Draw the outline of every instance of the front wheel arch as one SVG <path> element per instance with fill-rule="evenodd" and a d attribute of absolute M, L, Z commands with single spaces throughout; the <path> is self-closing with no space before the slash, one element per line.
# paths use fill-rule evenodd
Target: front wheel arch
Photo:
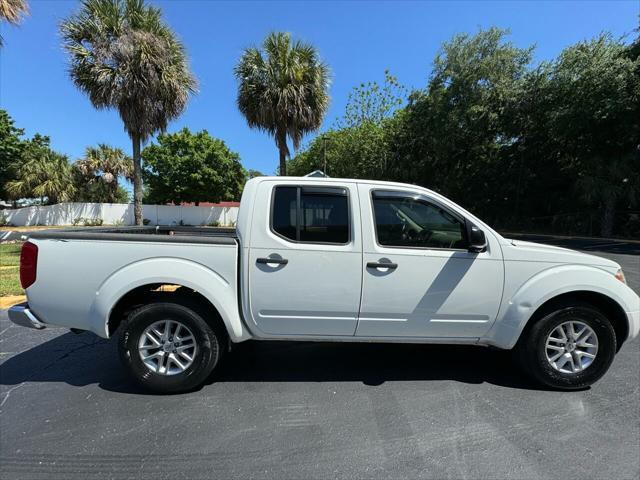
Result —
<path fill-rule="evenodd" d="M 616 335 L 612 324 L 602 311 L 587 303 L 580 303 L 575 300 L 568 304 L 556 304 L 541 318 L 533 323 L 523 334 L 514 350 L 515 360 L 519 363 L 522 370 L 538 383 L 559 390 L 577 390 L 586 388 L 596 382 L 607 372 L 613 361 L 616 353 Z M 553 347 L 552 353 L 556 354 L 559 346 L 563 356 L 571 355 L 570 362 L 572 373 L 561 369 L 549 357 L 548 336 L 561 325 L 574 322 L 583 324 L 591 329 L 597 336 L 594 343 L 597 347 L 597 355 L 594 351 L 592 364 L 574 370 L 575 355 L 571 352 L 579 346 L 585 347 L 576 341 L 576 337 L 563 337 L 575 340 L 558 343 L 552 343 Z M 578 356 L 577 360 L 581 362 L 583 357 Z"/>
<path fill-rule="evenodd" d="M 520 335 L 514 349 L 518 347 L 536 322 L 540 320 L 550 313 L 560 308 L 569 306 L 580 305 L 587 305 L 600 311 L 611 323 L 614 329 L 616 336 L 616 352 L 620 350 L 629 333 L 629 326 L 626 314 L 621 306 L 613 299 L 601 293 L 590 291 L 572 291 L 556 296 L 548 300 L 537 308 L 535 312 L 530 317 Z"/>

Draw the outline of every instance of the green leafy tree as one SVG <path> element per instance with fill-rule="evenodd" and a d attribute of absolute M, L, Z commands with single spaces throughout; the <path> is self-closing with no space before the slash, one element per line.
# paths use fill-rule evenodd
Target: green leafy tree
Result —
<path fill-rule="evenodd" d="M 576 180 L 574 189 L 589 205 L 593 205 L 601 212 L 600 227 L 602 236 L 610 236 L 613 231 L 616 210 L 619 206 L 630 207 L 637 204 L 640 187 L 640 158 L 638 150 L 640 143 L 640 60 L 629 55 L 627 45 L 615 40 L 607 33 L 592 40 L 581 42 L 564 50 L 550 68 L 547 94 L 553 107 L 547 123 L 552 150 L 562 169 L 569 171 Z"/>
<path fill-rule="evenodd" d="M 159 9 L 148 5 L 142 0 L 82 0 L 80 11 L 61 24 L 61 32 L 70 60 L 70 76 L 77 87 L 86 94 L 96 109 L 113 108 L 117 110 L 132 141 L 134 172 L 134 211 L 136 224 L 142 225 L 142 186 L 141 143 L 158 131 L 164 131 L 169 121 L 179 116 L 184 110 L 190 95 L 196 91 L 196 81 L 189 69 L 184 47 L 172 31 L 164 22 Z"/>
<path fill-rule="evenodd" d="M 509 168 L 513 163 L 508 159 L 516 139 L 515 114 L 520 86 L 528 71 L 532 49 L 521 49 L 506 41 L 506 31 L 493 28 L 472 35 L 458 35 L 444 44 L 434 62 L 433 69 L 427 88 L 412 93 L 395 141 L 398 161 L 402 168 L 397 170 L 398 180 L 413 181 L 440 191 L 482 215 L 488 213 L 498 216 L 513 203 L 513 199 L 503 187 L 507 184 Z"/>
<path fill-rule="evenodd" d="M 75 192 L 73 201 L 78 202 L 103 203 L 130 203 L 130 194 L 122 185 L 118 185 L 115 192 L 107 185 L 101 182 L 95 182 L 87 183 L 85 176 L 74 167 L 72 171 L 75 185 Z"/>
<path fill-rule="evenodd" d="M 300 175 L 323 167 L 325 157 L 330 176 L 365 177 L 416 183 L 442 192 L 498 226 L 519 228 L 525 231 L 549 230 L 571 234 L 592 232 L 590 219 L 604 237 L 616 232 L 638 232 L 632 221 L 616 213 L 638 207 L 640 187 L 640 67 L 638 39 L 627 45 L 607 34 L 569 47 L 556 59 L 531 67 L 532 48 L 518 48 L 508 42 L 505 31 L 493 28 L 472 35 L 459 35 L 444 44 L 436 59 L 427 87 L 411 92 L 406 106 L 387 91 L 373 83 L 363 84 L 353 90 L 346 112 L 333 129 L 312 141 L 289 162 L 289 172 Z"/>
<path fill-rule="evenodd" d="M 386 69 L 384 75 L 384 81 L 382 85 L 375 81 L 363 83 L 353 88 L 349 95 L 344 115 L 337 122 L 337 128 L 357 127 L 365 123 L 381 124 L 383 120 L 390 117 L 407 102 L 408 90 Z"/>
<path fill-rule="evenodd" d="M 336 122 L 336 128 L 317 136 L 304 151 L 299 152 L 288 164 L 288 171 L 294 175 L 304 175 L 314 170 L 319 169 L 334 177 L 385 179 L 389 178 L 395 157 L 390 149 L 390 142 L 397 122 L 394 116 L 407 100 L 407 90 L 387 69 L 383 85 L 375 81 L 363 83 L 352 89 L 343 115 Z"/>
<path fill-rule="evenodd" d="M 24 143 L 21 138 L 25 131 L 14 126 L 14 121 L 5 110 L 0 110 L 0 199 L 4 199 L 8 198 L 8 194 L 6 190 L 7 183 L 15 178 L 15 170 L 21 158 L 24 147 Z"/>
<path fill-rule="evenodd" d="M 119 183 L 120 176 L 130 181 L 133 177 L 133 161 L 121 149 L 108 146 L 100 143 L 97 147 L 87 147 L 84 158 L 74 163 L 74 167 L 79 173 L 78 178 L 81 183 L 87 186 L 87 196 L 91 194 L 100 198 L 99 202 L 115 203 L 123 198 Z"/>
<path fill-rule="evenodd" d="M 244 115 L 249 126 L 266 132 L 274 137 L 279 153 L 279 161 L 280 175 L 286 175 L 286 160 L 290 155 L 287 139 L 291 140 L 296 151 L 304 135 L 319 129 L 329 105 L 328 87 L 329 83 L 329 70 L 326 64 L 320 61 L 316 48 L 300 41 L 292 41 L 289 33 L 277 32 L 268 35 L 262 45 L 262 49 L 254 48 L 246 49 L 235 68 L 234 72 L 239 84 L 237 101 L 239 110 Z"/>
<path fill-rule="evenodd" d="M 145 181 L 147 185 L 147 198 L 153 203 L 170 203 L 193 202 L 197 204 L 201 201 L 218 202 L 224 200 L 234 200 L 239 199 L 247 174 L 240 162 L 239 155 L 229 149 L 223 141 L 210 136 L 206 130 L 194 133 L 185 128 L 178 132 L 158 135 L 157 143 L 146 147 L 143 152 L 145 163 Z"/>
<path fill-rule="evenodd" d="M 26 142 L 20 164 L 16 167 L 15 174 L 16 178 L 7 183 L 6 190 L 12 199 L 27 198 L 40 198 L 42 203 L 54 204 L 73 200 L 75 192 L 72 169 L 67 157 L 53 151 L 49 146 L 49 138 L 37 135 L 32 139 Z"/>
<path fill-rule="evenodd" d="M 305 175 L 317 169 L 324 171 L 326 166 L 326 173 L 333 177 L 380 179 L 388 179 L 388 169 L 393 158 L 388 146 L 389 136 L 387 125 L 370 122 L 366 122 L 360 125 L 326 132 L 321 136 L 316 137 L 305 150 L 298 153 L 288 164 L 289 173 L 293 175 Z"/>
<path fill-rule="evenodd" d="M 0 19 L 16 26 L 28 12 L 29 10 L 25 0 L 0 0 Z M 0 47 L 3 46 L 3 39 L 0 34 Z"/>

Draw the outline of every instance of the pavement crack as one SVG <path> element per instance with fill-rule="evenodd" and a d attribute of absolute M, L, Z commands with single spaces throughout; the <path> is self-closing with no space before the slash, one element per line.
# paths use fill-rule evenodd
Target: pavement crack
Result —
<path fill-rule="evenodd" d="M 0 401 L 0 408 L 2 408 L 10 396 L 12 392 L 21 387 L 24 386 L 25 382 L 23 382 L 19 384 L 14 386 L 8 390 L 5 394 L 4 398 Z M 2 412 L 0 412 L 1 416 Z"/>
<path fill-rule="evenodd" d="M 3 329 L 0 333 L 0 337 L 1 336 L 6 332 L 13 327 L 14 324 L 10 324 L 7 328 Z"/>

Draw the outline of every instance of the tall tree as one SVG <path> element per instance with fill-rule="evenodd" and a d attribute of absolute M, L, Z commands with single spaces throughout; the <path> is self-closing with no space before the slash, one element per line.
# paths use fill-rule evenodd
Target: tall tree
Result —
<path fill-rule="evenodd" d="M 510 163 L 504 161 L 515 139 L 511 124 L 519 84 L 526 74 L 531 58 L 532 49 L 521 49 L 506 40 L 506 31 L 491 27 L 474 35 L 462 34 L 445 43 L 435 60 L 427 88 L 412 94 L 405 117 L 406 122 L 400 133 L 398 155 L 405 168 L 400 180 L 413 181 L 437 190 L 463 203 L 468 208 L 482 214 L 490 212 L 494 215 L 513 199 L 504 191 L 505 182 L 497 182 L 496 178 L 503 178 Z"/>
<path fill-rule="evenodd" d="M 279 161 L 280 175 L 286 175 L 286 160 L 290 154 L 287 139 L 291 140 L 296 151 L 304 135 L 319 128 L 329 105 L 329 70 L 327 65 L 321 61 L 315 48 L 311 45 L 298 40 L 292 41 L 289 33 L 275 32 L 268 35 L 262 45 L 262 49 L 250 48 L 245 50 L 234 70 L 235 75 L 239 83 L 237 101 L 239 109 L 246 119 L 249 126 L 266 132 L 274 137 L 279 153 Z"/>
<path fill-rule="evenodd" d="M 154 203 L 170 203 L 179 204 L 183 202 L 193 202 L 197 204 L 201 201 L 218 202 L 222 200 L 238 200 L 248 174 L 241 165 L 239 155 L 229 149 L 223 141 L 212 137 L 205 129 L 194 134 L 185 128 L 178 132 L 158 135 L 157 144 L 148 145 L 142 153 L 145 163 L 145 182 L 147 186 L 147 198 Z"/>
<path fill-rule="evenodd" d="M 0 0 L 0 19 L 1 19 L 16 26 L 28 12 L 28 7 L 25 0 Z M 3 46 L 3 39 L 0 34 L 0 46 Z"/>
<path fill-rule="evenodd" d="M 619 206 L 630 207 L 638 202 L 640 186 L 640 156 L 638 150 L 640 143 L 640 58 L 628 54 L 628 46 L 612 38 L 611 34 L 604 34 L 592 40 L 581 42 L 564 50 L 552 66 L 548 86 L 553 108 L 548 121 L 549 138 L 560 167 L 571 172 L 576 180 L 575 191 L 601 212 L 600 227 L 602 236 L 610 236 L 613 231 L 616 211 Z"/>
<path fill-rule="evenodd" d="M 164 131 L 169 121 L 179 116 L 184 110 L 190 95 L 196 91 L 196 81 L 189 69 L 184 47 L 172 31 L 164 22 L 159 9 L 145 4 L 144 0 L 82 0 L 80 11 L 62 23 L 61 28 L 65 48 L 70 55 L 70 75 L 76 86 L 88 95 L 93 106 L 98 109 L 113 108 L 117 110 L 132 141 L 134 172 L 134 211 L 136 224 L 142 224 L 142 182 L 141 143 L 158 131 Z"/>
<path fill-rule="evenodd" d="M 381 124 L 386 119 L 390 117 L 407 102 L 408 91 L 388 69 L 384 71 L 384 81 L 381 85 L 376 81 L 369 81 L 353 88 L 349 95 L 344 115 L 337 120 L 336 124 L 338 128 L 359 126 L 365 123 Z"/>
<path fill-rule="evenodd" d="M 84 157 L 73 164 L 87 184 L 101 184 L 97 189 L 105 192 L 103 201 L 109 203 L 114 203 L 122 197 L 119 188 L 119 178 L 122 177 L 130 181 L 133 177 L 133 164 L 132 159 L 125 154 L 121 149 L 108 146 L 104 144 L 100 144 L 96 147 L 87 147 Z"/>
<path fill-rule="evenodd" d="M 332 176 L 353 178 L 390 179 L 394 158 L 391 152 L 389 142 L 393 135 L 394 125 L 398 121 L 393 117 L 407 100 L 407 89 L 399 83 L 397 79 L 387 69 L 384 73 L 384 83 L 380 84 L 375 81 L 366 82 L 354 87 L 350 93 L 344 114 L 336 121 L 334 128 L 313 139 L 305 150 L 298 153 L 288 164 L 289 171 L 294 175 L 304 175 L 314 170 L 319 169 Z"/>
<path fill-rule="evenodd" d="M 15 179 L 15 170 L 18 165 L 21 158 L 24 147 L 24 143 L 21 137 L 24 133 L 24 130 L 14 126 L 14 121 L 5 110 L 0 110 L 0 199 L 7 199 L 6 185 L 9 181 Z"/>

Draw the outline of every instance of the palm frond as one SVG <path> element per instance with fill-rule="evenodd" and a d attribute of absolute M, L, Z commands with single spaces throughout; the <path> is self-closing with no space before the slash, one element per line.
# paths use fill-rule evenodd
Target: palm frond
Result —
<path fill-rule="evenodd" d="M 189 68 L 184 47 L 171 30 L 162 20 L 160 10 L 147 5 L 141 0 L 83 0 L 79 11 L 60 25 L 64 45 L 69 57 L 69 73 L 77 88 L 86 93 L 95 108 L 115 108 L 123 121 L 125 129 L 132 137 L 137 136 L 144 140 L 154 133 L 166 129 L 168 122 L 180 115 L 184 110 L 190 95 L 196 92 L 197 83 Z"/>
<path fill-rule="evenodd" d="M 25 0 L 0 0 L 0 18 L 10 23 L 15 25 L 19 23 L 22 18 L 27 14 L 29 10 L 27 4 Z"/>
<path fill-rule="evenodd" d="M 245 50 L 234 70 L 234 74 L 239 83 L 237 101 L 238 107 L 250 127 L 264 131 L 274 137 L 277 147 L 289 155 L 287 137 L 292 141 L 294 149 L 298 148 L 304 135 L 320 128 L 330 101 L 328 93 L 330 73 L 327 65 L 323 63 L 314 47 L 298 40 L 292 41 L 290 34 L 283 32 L 273 32 L 266 37 L 261 48 L 249 48 Z"/>

